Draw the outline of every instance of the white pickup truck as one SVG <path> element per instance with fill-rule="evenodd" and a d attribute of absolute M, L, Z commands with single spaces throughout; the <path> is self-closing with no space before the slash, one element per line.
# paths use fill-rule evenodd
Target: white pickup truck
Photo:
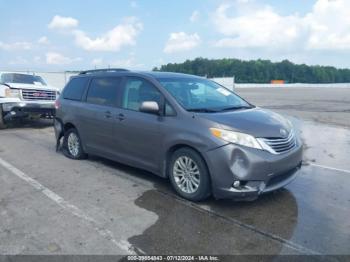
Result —
<path fill-rule="evenodd" d="M 58 89 L 47 85 L 43 79 L 39 76 L 31 74 L 4 72 L 0 72 L 0 129 L 6 128 L 6 123 L 16 118 L 35 117 L 35 118 L 42 117 L 50 117 L 54 116 L 55 110 L 55 101 L 59 94 Z"/>

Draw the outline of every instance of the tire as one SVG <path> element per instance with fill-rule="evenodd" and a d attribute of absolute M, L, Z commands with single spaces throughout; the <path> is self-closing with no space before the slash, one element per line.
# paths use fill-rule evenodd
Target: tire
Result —
<path fill-rule="evenodd" d="M 209 173 L 205 162 L 201 156 L 195 151 L 189 148 L 182 148 L 177 150 L 172 154 L 169 165 L 168 172 L 169 177 L 172 185 L 175 191 L 181 196 L 186 199 L 193 201 L 201 201 L 207 199 L 211 194 L 211 185 Z"/>
<path fill-rule="evenodd" d="M 3 111 L 1 103 L 0 105 L 0 130 L 2 129 L 6 129 L 7 127 L 7 126 L 4 121 L 3 115 Z"/>
<path fill-rule="evenodd" d="M 83 149 L 81 140 L 77 130 L 78 129 L 72 128 L 68 130 L 67 130 L 64 135 L 63 146 L 64 152 L 66 156 L 72 159 L 77 160 L 83 159 L 87 158 L 87 154 L 85 153 Z"/>

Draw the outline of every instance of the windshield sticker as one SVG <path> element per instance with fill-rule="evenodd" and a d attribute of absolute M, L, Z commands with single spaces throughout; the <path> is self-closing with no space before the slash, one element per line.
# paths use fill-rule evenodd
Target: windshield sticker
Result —
<path fill-rule="evenodd" d="M 229 96 L 231 93 L 227 90 L 224 88 L 221 87 L 217 89 L 217 91 L 226 96 Z"/>

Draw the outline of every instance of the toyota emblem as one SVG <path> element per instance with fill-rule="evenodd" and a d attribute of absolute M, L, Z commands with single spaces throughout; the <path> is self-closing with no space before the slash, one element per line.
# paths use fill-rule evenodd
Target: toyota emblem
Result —
<path fill-rule="evenodd" d="M 283 129 L 280 129 L 280 132 L 281 136 L 285 138 L 285 136 L 286 138 L 288 134 L 287 130 Z"/>

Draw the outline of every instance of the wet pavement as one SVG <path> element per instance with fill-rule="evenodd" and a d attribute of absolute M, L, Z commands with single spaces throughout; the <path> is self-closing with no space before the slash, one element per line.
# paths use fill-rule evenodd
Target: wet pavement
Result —
<path fill-rule="evenodd" d="M 292 113 L 290 118 L 300 130 L 305 146 L 304 164 L 296 180 L 283 189 L 263 196 L 253 202 L 240 202 L 210 199 L 200 203 L 193 203 L 177 197 L 167 181 L 147 172 L 97 157 L 82 161 L 73 161 L 55 152 L 54 134 L 51 126 L 27 124 L 26 128 L 16 127 L 0 131 L 0 159 L 11 165 L 0 164 L 0 254 L 213 254 L 321 254 L 350 255 L 350 160 L 350 131 L 345 124 L 341 125 L 335 124 L 329 125 L 297 117 Z"/>
<path fill-rule="evenodd" d="M 341 127 L 350 128 L 350 88 L 299 88 L 297 87 L 291 88 L 285 87 L 287 88 L 240 88 L 233 90 L 253 104 L 295 117 L 329 125 L 336 125 Z"/>

